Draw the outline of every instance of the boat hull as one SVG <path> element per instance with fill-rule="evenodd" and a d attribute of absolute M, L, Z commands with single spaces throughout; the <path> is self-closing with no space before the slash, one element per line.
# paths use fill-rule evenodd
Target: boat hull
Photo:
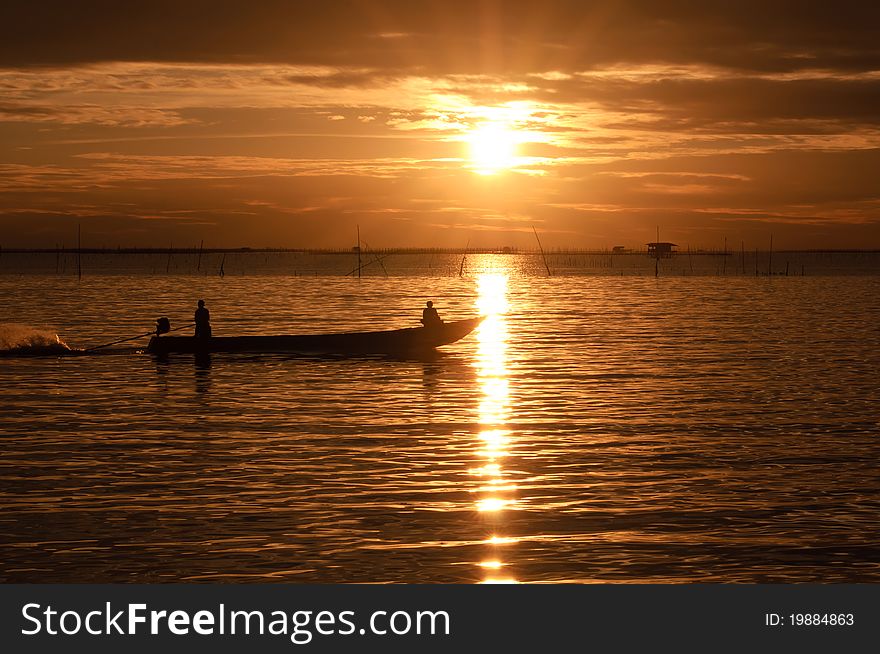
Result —
<path fill-rule="evenodd" d="M 146 351 L 155 354 L 190 353 L 196 354 L 213 353 L 282 353 L 315 354 L 407 354 L 423 352 L 458 341 L 472 332 L 481 323 L 482 317 L 444 323 L 432 328 L 420 327 L 385 331 L 310 335 L 292 335 L 217 337 L 199 338 L 192 336 L 153 336 Z"/>

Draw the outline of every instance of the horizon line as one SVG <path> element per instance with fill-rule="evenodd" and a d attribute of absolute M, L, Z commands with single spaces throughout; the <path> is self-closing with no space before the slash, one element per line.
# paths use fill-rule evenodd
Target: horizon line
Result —
<path fill-rule="evenodd" d="M 338 255 L 356 255 L 359 249 L 355 246 L 348 248 L 331 247 L 325 248 L 303 247 L 252 247 L 248 246 L 228 247 L 153 247 L 149 246 L 115 247 L 4 247 L 0 244 L 0 257 L 4 254 L 205 254 L 222 253 L 226 254 L 243 253 L 292 253 Z M 376 253 L 389 254 L 496 254 L 500 255 L 541 254 L 541 249 L 504 246 L 471 248 L 413 247 L 360 248 L 361 254 Z M 557 248 L 543 250 L 547 254 L 575 255 L 580 254 L 603 255 L 649 255 L 648 248 L 627 248 L 616 251 L 612 248 Z M 880 248 L 787 248 L 773 249 L 749 248 L 748 252 L 807 253 L 840 253 L 865 254 L 880 253 Z M 701 248 L 672 251 L 671 255 L 735 255 L 741 253 L 739 249 Z"/>

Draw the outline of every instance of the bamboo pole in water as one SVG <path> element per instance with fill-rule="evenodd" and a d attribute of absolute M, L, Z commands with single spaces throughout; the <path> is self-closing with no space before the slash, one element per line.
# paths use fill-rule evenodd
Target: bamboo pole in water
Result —
<path fill-rule="evenodd" d="M 372 260 L 366 264 L 368 266 L 372 263 L 377 263 L 381 266 L 386 277 L 388 277 L 387 269 L 386 269 L 382 260 L 390 255 L 390 253 L 386 253 L 384 256 L 380 257 L 375 251 L 371 251 L 369 244 L 364 241 L 363 240 L 363 244 L 366 249 L 366 252 L 372 256 Z"/>
<path fill-rule="evenodd" d="M 81 258 L 82 254 L 81 233 L 81 222 L 78 225 L 78 244 L 77 261 L 78 279 L 81 280 L 82 278 L 82 265 Z"/>
<path fill-rule="evenodd" d="M 553 276 L 552 275 L 548 264 L 539 238 L 536 229 L 533 224 L 533 231 L 537 240 L 544 264 L 549 277 Z"/>
<path fill-rule="evenodd" d="M 375 251 L 371 253 L 375 262 L 378 263 L 381 267 L 385 276 L 388 277 L 387 268 L 384 266 L 383 259 L 391 255 L 387 254 L 381 257 L 380 257 Z"/>
<path fill-rule="evenodd" d="M 166 264 L 166 274 L 170 273 L 170 268 L 172 256 L 173 248 L 173 243 L 172 241 L 170 247 L 168 251 L 168 256 Z"/>
<path fill-rule="evenodd" d="M 464 253 L 461 260 L 459 274 L 459 278 L 463 277 L 463 273 L 466 257 L 468 252 L 469 244 L 469 239 L 468 239 Z"/>
<path fill-rule="evenodd" d="M 388 276 L 387 272 L 382 261 L 383 260 L 391 255 L 391 253 L 387 253 L 380 256 L 374 252 L 375 253 L 371 253 L 374 258 L 366 264 L 363 265 L 363 269 L 374 263 L 379 263 L 382 267 L 385 272 L 386 277 Z M 345 276 L 350 276 L 359 271 L 359 269 L 355 268 L 348 272 Z M 317 270 L 314 275 L 317 276 Z"/>
<path fill-rule="evenodd" d="M 770 238 L 770 242 L 768 260 L 768 276 L 772 276 L 772 264 L 773 242 L 773 236 L 771 232 Z"/>
<path fill-rule="evenodd" d="M 742 241 L 741 244 L 741 270 L 743 275 L 745 275 L 745 258 L 744 245 L 744 241 Z"/>
<path fill-rule="evenodd" d="M 203 238 L 200 243 L 197 262 L 197 272 L 200 271 L 200 267 L 203 250 L 204 242 Z"/>
<path fill-rule="evenodd" d="M 659 245 L 659 226 L 657 226 L 656 231 L 656 241 L 657 245 L 655 247 L 655 277 L 659 277 L 659 262 L 660 258 Z"/>
<path fill-rule="evenodd" d="M 359 232 L 359 225 L 357 225 L 357 248 L 358 270 L 357 268 L 358 275 L 358 279 L 362 278 L 361 277 L 361 271 L 362 267 L 361 260 L 361 242 Z"/>
<path fill-rule="evenodd" d="M 721 260 L 721 274 L 726 276 L 727 272 L 727 238 L 725 235 L 724 240 L 724 252 L 723 257 Z"/>
<path fill-rule="evenodd" d="M 755 251 L 755 276 L 759 276 L 758 261 L 758 249 L 756 246 Z"/>

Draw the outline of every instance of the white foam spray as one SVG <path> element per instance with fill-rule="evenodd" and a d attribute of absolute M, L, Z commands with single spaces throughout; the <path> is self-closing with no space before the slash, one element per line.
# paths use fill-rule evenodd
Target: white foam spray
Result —
<path fill-rule="evenodd" d="M 46 329 L 13 323 L 0 323 L 0 355 L 55 354 L 63 354 L 71 352 L 70 347 L 56 334 Z"/>

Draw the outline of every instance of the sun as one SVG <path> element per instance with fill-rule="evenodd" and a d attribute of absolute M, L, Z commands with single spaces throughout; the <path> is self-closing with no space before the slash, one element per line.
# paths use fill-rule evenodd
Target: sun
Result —
<path fill-rule="evenodd" d="M 518 134 L 508 126 L 500 122 L 485 122 L 475 127 L 467 134 L 466 139 L 469 144 L 473 170 L 479 174 L 490 175 L 515 167 L 517 160 Z"/>

